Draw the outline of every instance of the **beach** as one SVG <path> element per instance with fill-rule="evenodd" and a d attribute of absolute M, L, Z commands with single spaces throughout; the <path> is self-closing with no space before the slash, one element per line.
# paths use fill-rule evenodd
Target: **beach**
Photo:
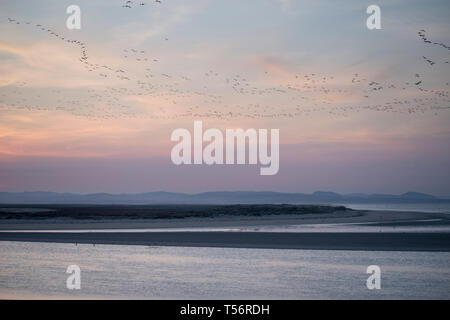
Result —
<path fill-rule="evenodd" d="M 450 218 L 448 214 L 398 211 L 348 210 L 324 213 L 240 215 L 187 216 L 182 218 L 149 218 L 123 219 L 122 215 L 137 209 L 121 207 L 120 219 L 100 207 L 101 215 L 82 219 L 49 217 L 38 219 L 39 213 L 24 219 L 1 219 L 0 224 L 0 298 L 9 299 L 223 299 L 394 299 L 447 299 L 449 290 Z M 383 290 L 366 290 L 367 268 L 370 264 L 380 266 L 383 273 Z M 77 264 L 82 270 L 82 290 L 66 290 L 67 266 Z M 87 208 L 77 208 L 76 213 L 88 212 Z"/>
<path fill-rule="evenodd" d="M 0 233 L 0 241 L 51 242 L 66 243 L 138 245 L 153 246 L 207 247 L 250 248 L 279 249 L 341 250 L 390 251 L 437 251 L 450 252 L 450 234 L 438 233 L 413 233 L 409 234 L 397 233 L 302 233 L 252 232 L 85 232 L 79 233 L 41 232 Z"/>
<path fill-rule="evenodd" d="M 273 215 L 262 214 L 258 215 L 224 215 L 209 217 L 185 217 L 173 219 L 166 218 L 148 219 L 141 219 L 137 218 L 129 219 L 122 218 L 118 219 L 113 219 L 101 216 L 95 219 L 50 218 L 46 219 L 36 219 L 32 217 L 25 219 L 6 219 L 0 220 L 0 230 L 68 230 L 77 229 L 81 230 L 104 229 L 146 229 L 169 228 L 190 228 L 197 227 L 201 228 L 224 227 L 243 227 L 247 226 L 284 225 L 326 224 L 349 223 L 386 223 L 401 224 L 407 223 L 412 224 L 416 221 L 427 220 L 439 220 L 442 225 L 450 222 L 450 215 L 439 213 L 375 210 L 344 210 L 330 213 L 281 214 Z"/>
<path fill-rule="evenodd" d="M 3 221 L 0 227 L 0 241 L 49 242 L 64 243 L 111 244 L 157 246 L 251 248 L 280 249 L 350 250 L 385 251 L 450 251 L 450 232 L 426 232 L 426 227 L 450 227 L 450 218 L 447 214 L 435 213 L 349 210 L 340 212 L 319 214 L 242 216 L 225 216 L 209 218 L 160 219 L 130 220 L 125 219 L 88 221 L 54 219 L 39 221 L 26 220 L 16 221 Z M 425 232 L 393 232 L 398 227 L 425 227 Z M 340 232 L 334 226 L 361 227 L 354 232 Z M 266 227 L 286 228 L 286 232 L 267 232 Z M 311 227 L 327 226 L 322 232 L 308 232 Z M 298 227 L 300 232 L 290 232 L 289 227 Z M 379 232 L 373 232 L 374 225 L 380 227 Z M 365 225 L 371 227 L 368 232 L 364 232 Z M 307 227 L 303 232 L 302 226 Z"/>

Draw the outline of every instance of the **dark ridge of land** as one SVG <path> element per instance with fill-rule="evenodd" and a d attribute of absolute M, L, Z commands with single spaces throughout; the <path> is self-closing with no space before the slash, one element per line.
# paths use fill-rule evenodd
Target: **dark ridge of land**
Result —
<path fill-rule="evenodd" d="M 328 214 L 337 212 L 352 211 L 344 206 L 309 205 L 268 204 L 266 205 L 1 205 L 0 210 L 0 220 L 42 220 L 60 218 L 66 218 L 80 220 L 89 220 L 148 219 L 172 219 L 195 218 L 211 218 L 221 216 L 250 216 L 283 215 L 322 214 Z"/>
<path fill-rule="evenodd" d="M 255 248 L 276 249 L 300 249 L 323 250 L 359 250 L 382 251 L 435 251 L 450 252 L 450 233 L 444 233 L 322 233 L 282 233 L 260 232 L 82 232 L 78 233 L 48 232 L 1 232 L 0 241 L 50 242 L 59 243 L 109 244 L 159 246 L 202 247 Z"/>
<path fill-rule="evenodd" d="M 34 191 L 35 192 L 0 192 L 0 203 L 5 204 L 56 204 L 125 205 L 147 205 L 176 204 L 180 205 L 189 204 L 193 205 L 206 204 L 222 205 L 241 204 L 326 204 L 333 203 L 337 204 L 354 203 L 450 203 L 450 198 L 434 196 L 416 192 L 408 192 L 400 195 L 384 194 L 363 194 L 359 193 L 347 194 L 339 194 L 334 192 L 318 191 L 311 194 L 274 192 L 270 191 L 220 191 L 191 194 L 160 191 L 156 192 L 111 194 L 107 193 L 81 194 Z"/>

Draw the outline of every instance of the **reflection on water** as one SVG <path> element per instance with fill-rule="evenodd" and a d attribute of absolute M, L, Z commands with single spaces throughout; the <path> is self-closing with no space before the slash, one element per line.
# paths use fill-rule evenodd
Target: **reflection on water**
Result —
<path fill-rule="evenodd" d="M 229 232 L 344 232 L 348 233 L 355 232 L 359 233 L 364 232 L 377 232 L 402 233 L 406 232 L 410 233 L 425 232 L 430 233 L 434 232 L 445 233 L 450 233 L 450 224 L 447 220 L 439 219 L 425 219 L 421 220 L 410 220 L 402 221 L 398 220 L 393 223 L 392 221 L 382 222 L 346 223 L 312 224 L 291 224 L 283 225 L 281 224 L 249 226 L 205 227 L 152 228 L 112 229 L 68 229 L 60 230 L 56 229 L 50 230 L 31 230 L 33 232 L 53 232 L 76 233 L 102 232 L 107 233 L 134 232 L 212 232 L 216 231 Z M 1 230 L 0 232 L 30 232 L 30 230 Z"/>
<path fill-rule="evenodd" d="M 343 205 L 349 208 L 357 210 L 371 210 L 394 211 L 420 212 L 443 213 L 450 214 L 450 200 L 445 202 L 441 202 L 419 203 L 413 202 L 415 203 L 341 203 L 335 205 Z"/>
<path fill-rule="evenodd" d="M 420 233 L 424 232 L 428 233 L 432 233 L 436 232 L 441 233 L 450 233 L 450 224 L 446 223 L 442 223 L 442 219 L 429 219 L 425 220 L 417 220 L 415 221 L 409 220 L 405 222 L 413 225 L 402 225 L 402 221 L 398 221 L 395 223 L 389 222 L 385 223 L 379 222 L 357 223 L 344 223 L 322 224 L 281 225 L 272 225 L 253 227 L 222 228 L 222 231 L 243 231 L 248 232 L 252 231 L 257 232 L 329 232 L 354 233 L 374 232 L 397 233 Z"/>
<path fill-rule="evenodd" d="M 159 247 L 104 245 L 85 245 L 13 242 L 0 242 L 0 298 L 120 298 L 169 299 L 311 299 L 319 298 L 328 299 L 418 299 L 423 298 L 450 299 L 450 253 L 412 252 L 321 251 L 307 250 Z M 382 272 L 382 289 L 374 291 L 366 289 L 366 267 L 373 264 L 380 265 Z M 66 267 L 72 264 L 80 265 L 81 271 L 81 290 L 66 290 Z"/>

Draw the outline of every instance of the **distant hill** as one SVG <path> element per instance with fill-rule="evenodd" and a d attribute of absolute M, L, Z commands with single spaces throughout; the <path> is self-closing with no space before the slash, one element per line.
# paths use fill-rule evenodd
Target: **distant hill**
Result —
<path fill-rule="evenodd" d="M 415 192 L 408 192 L 401 195 L 402 198 L 415 199 L 425 200 L 426 199 L 435 199 L 436 197 L 427 194 Z"/>
<path fill-rule="evenodd" d="M 209 192 L 194 194 L 177 193 L 160 191 L 161 192 L 155 192 L 131 194 L 112 194 L 106 193 L 84 194 L 45 192 L 38 191 L 36 192 L 0 192 L 0 203 L 3 204 L 282 204 L 319 204 L 334 203 L 338 204 L 353 203 L 385 203 L 387 202 L 398 203 L 431 202 L 450 202 L 450 198 L 438 198 L 432 195 L 415 192 L 408 192 L 400 195 L 382 194 L 360 194 L 362 193 L 344 195 L 332 192 L 318 191 L 311 194 L 293 193 L 284 193 L 265 191 L 261 192 L 253 191 L 229 191 Z"/>

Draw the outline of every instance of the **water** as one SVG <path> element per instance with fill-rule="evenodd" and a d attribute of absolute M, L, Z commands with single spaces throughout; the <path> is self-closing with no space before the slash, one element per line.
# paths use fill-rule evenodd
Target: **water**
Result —
<path fill-rule="evenodd" d="M 143 228 L 101 229 L 96 228 L 86 229 L 71 229 L 57 230 L 33 229 L 32 232 L 43 232 L 48 233 L 52 232 L 81 233 L 98 232 L 109 233 L 132 232 L 188 232 L 192 231 L 199 232 L 212 232 L 216 231 L 237 232 L 345 232 L 349 233 L 354 232 L 360 233 L 363 232 L 412 233 L 425 232 L 430 233 L 434 232 L 445 233 L 450 233 L 450 223 L 446 220 L 438 218 L 432 219 L 405 220 L 407 221 L 396 220 L 394 224 L 390 221 L 380 222 L 337 223 L 307 224 L 270 224 L 264 225 L 206 227 L 148 228 Z M 0 232 L 30 232 L 30 230 L 0 230 Z"/>
<path fill-rule="evenodd" d="M 386 252 L 255 249 L 165 247 L 106 245 L 85 245 L 13 242 L 0 242 L 0 298 L 60 298 L 64 299 L 95 298 L 122 299 L 127 298 L 150 299 L 439 299 L 450 299 L 450 253 L 428 252 Z M 373 264 L 380 265 L 382 273 L 381 290 L 367 290 L 366 285 L 366 267 Z M 81 271 L 81 290 L 67 290 L 66 285 L 66 267 L 72 264 L 80 265 Z"/>
<path fill-rule="evenodd" d="M 395 211 L 423 212 L 437 213 L 441 213 L 450 214 L 450 201 L 446 202 L 436 203 L 431 202 L 429 203 L 348 203 L 340 204 L 352 209 L 359 210 L 372 210 Z"/>
<path fill-rule="evenodd" d="M 252 226 L 228 228 L 210 228 L 210 231 L 250 232 L 292 232 L 297 233 L 306 232 L 310 233 L 315 232 L 358 233 L 368 232 L 401 233 L 432 233 L 436 232 L 441 233 L 450 233 L 450 224 L 445 224 L 433 225 L 432 222 L 441 222 L 441 219 L 429 219 L 427 220 L 419 220 L 413 221 L 419 224 L 418 225 L 408 226 L 391 225 L 390 223 L 347 223 L 313 224 L 301 224 L 297 225 L 293 224 L 285 225 L 272 225 Z M 197 230 L 188 230 L 192 232 Z M 206 231 L 207 227 L 202 230 Z"/>

